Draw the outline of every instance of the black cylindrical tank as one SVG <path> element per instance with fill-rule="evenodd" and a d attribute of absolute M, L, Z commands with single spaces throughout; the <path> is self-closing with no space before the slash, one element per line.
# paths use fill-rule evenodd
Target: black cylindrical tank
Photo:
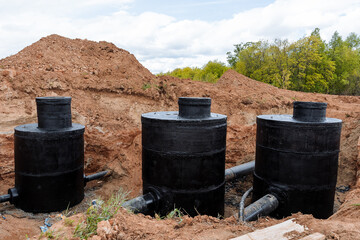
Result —
<path fill-rule="evenodd" d="M 272 193 L 278 198 L 280 203 L 278 208 L 274 211 L 272 215 L 278 218 L 288 216 L 299 211 L 306 214 L 312 214 L 317 218 L 328 218 L 333 212 L 335 188 L 337 179 L 338 160 L 342 120 L 331 118 L 326 118 L 326 110 L 327 104 L 319 102 L 294 102 L 294 109 L 293 116 L 289 115 L 261 115 L 257 117 L 256 156 L 254 176 L 254 183 L 253 202 L 268 193 Z"/>
<path fill-rule="evenodd" d="M 143 192 L 146 193 L 155 189 L 161 192 L 166 192 L 168 196 L 172 196 L 173 204 L 170 208 L 179 208 L 190 215 L 205 214 L 213 216 L 224 215 L 224 183 L 226 139 L 227 118 L 225 115 L 210 113 L 211 102 L 211 98 L 179 98 L 179 112 L 154 112 L 142 114 L 142 166 Z"/>
<path fill-rule="evenodd" d="M 84 126 L 79 124 L 73 124 L 71 121 L 71 97 L 36 97 L 38 120 L 38 124 L 28 124 L 15 127 L 14 139 L 15 167 L 15 188 L 8 190 L 13 196 L 15 190 L 18 196 L 12 200 L 16 207 L 29 212 L 50 212 L 63 210 L 76 204 L 82 201 L 84 194 Z"/>

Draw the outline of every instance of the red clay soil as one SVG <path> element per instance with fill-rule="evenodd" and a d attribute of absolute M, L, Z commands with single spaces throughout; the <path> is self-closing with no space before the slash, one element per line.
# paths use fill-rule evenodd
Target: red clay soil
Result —
<path fill-rule="evenodd" d="M 152 111 L 177 110 L 177 98 L 183 96 L 212 97 L 212 112 L 228 115 L 228 127 L 226 161 L 226 168 L 253 160 L 255 147 L 256 116 L 262 114 L 292 114 L 292 101 L 319 101 L 328 103 L 327 116 L 342 119 L 343 123 L 338 181 L 338 186 L 351 186 L 351 190 L 339 211 L 328 220 L 322 221 L 314 219 L 310 216 L 298 214 L 296 218 L 305 220 L 316 230 L 324 233 L 349 239 L 357 232 L 360 237 L 358 224 L 360 208 L 352 203 L 360 203 L 359 195 L 360 181 L 360 160 L 357 160 L 357 145 L 360 134 L 360 96 L 343 96 L 298 92 L 280 89 L 248 78 L 231 70 L 227 71 L 216 84 L 177 79 L 170 77 L 156 77 L 139 63 L 134 56 L 110 43 L 66 38 L 56 35 L 50 35 L 27 47 L 15 55 L 0 60 L 0 194 L 5 194 L 9 188 L 14 186 L 13 128 L 18 125 L 36 122 L 36 111 L 35 96 L 71 96 L 73 121 L 85 125 L 85 170 L 87 174 L 103 170 L 110 170 L 111 174 L 104 182 L 93 185 L 91 189 L 95 195 L 106 198 L 120 188 L 131 191 L 130 198 L 141 194 L 141 114 Z M 185 218 L 181 224 L 176 220 L 161 221 L 121 211 L 118 216 L 107 223 L 101 223 L 104 228 L 111 226 L 109 235 L 101 239 L 111 239 L 112 234 L 123 234 L 123 239 L 192 239 L 226 239 L 278 221 L 271 219 L 262 219 L 251 228 L 239 224 L 233 219 L 220 220 L 207 217 Z M 0 213 L 4 214 L 6 220 L 0 219 L 0 239 L 23 239 L 26 233 L 30 236 L 39 234 L 42 218 L 35 215 L 24 215 L 21 210 L 9 210 L 9 203 L 0 204 Z"/>

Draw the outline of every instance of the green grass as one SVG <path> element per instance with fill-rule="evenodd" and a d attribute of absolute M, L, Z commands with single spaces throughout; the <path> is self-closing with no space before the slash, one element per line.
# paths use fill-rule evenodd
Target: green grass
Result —
<path fill-rule="evenodd" d="M 57 239 L 60 237 L 55 235 L 53 230 L 49 230 L 44 233 L 44 232 L 41 233 L 38 239 L 43 239 L 41 238 L 46 237 L 46 239 L 50 240 L 53 239 Z"/>
<path fill-rule="evenodd" d="M 177 223 L 181 223 L 183 219 L 181 218 L 185 215 L 179 210 L 180 209 L 174 208 L 175 209 L 170 212 L 165 216 L 160 216 L 160 215 L 156 213 L 155 215 L 155 219 L 159 220 L 168 219 L 179 219 L 179 222 Z"/>
<path fill-rule="evenodd" d="M 67 218 L 64 219 L 64 224 L 65 226 L 69 226 L 69 227 L 73 226 L 74 220 Z"/>
<path fill-rule="evenodd" d="M 144 83 L 142 87 L 142 90 L 145 90 L 151 88 L 151 84 L 149 83 Z"/>
<path fill-rule="evenodd" d="M 105 202 L 101 200 L 97 200 L 97 205 L 94 206 L 90 204 L 89 208 L 87 210 L 86 215 L 86 219 L 82 222 L 77 225 L 74 232 L 74 236 L 82 239 L 86 239 L 92 235 L 96 234 L 97 228 L 97 224 L 101 221 L 105 221 L 109 219 L 115 215 L 118 211 L 125 200 L 128 194 L 119 189 L 117 194 L 111 196 L 109 200 Z"/>
<path fill-rule="evenodd" d="M 171 211 L 171 212 L 166 215 L 166 217 L 167 219 L 180 218 L 181 222 L 182 221 L 182 217 L 183 215 L 181 211 L 179 209 L 175 208 L 175 209 Z"/>
<path fill-rule="evenodd" d="M 55 238 L 54 233 L 54 231 L 47 231 L 45 234 L 45 236 L 49 239 L 54 239 Z"/>

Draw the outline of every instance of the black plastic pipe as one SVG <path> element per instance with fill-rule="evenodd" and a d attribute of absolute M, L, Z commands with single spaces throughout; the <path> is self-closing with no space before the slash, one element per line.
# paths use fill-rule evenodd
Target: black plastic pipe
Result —
<path fill-rule="evenodd" d="M 225 170 L 225 181 L 227 181 L 235 179 L 245 175 L 249 174 L 253 172 L 255 167 L 255 161 L 253 161 L 233 167 Z"/>
<path fill-rule="evenodd" d="M 151 214 L 152 211 L 158 211 L 155 206 L 162 198 L 169 197 L 168 194 L 166 197 L 158 193 L 160 192 L 150 192 L 145 194 L 127 201 L 121 205 L 125 208 L 135 213 Z M 225 170 L 225 181 L 233 180 L 234 179 L 251 173 L 254 169 L 255 161 L 254 161 L 243 164 Z M 168 198 L 166 202 L 170 207 L 173 204 L 168 204 L 169 200 Z"/>
<path fill-rule="evenodd" d="M 131 210 L 135 213 L 143 213 L 145 214 L 151 211 L 149 209 L 153 209 L 152 205 L 158 201 L 157 197 L 155 197 L 153 193 L 149 193 L 140 196 L 125 202 L 122 206 L 127 209 Z M 225 181 L 229 181 L 237 178 L 251 173 L 254 169 L 255 161 L 254 161 L 243 164 L 225 170 Z M 101 172 L 86 176 L 84 176 L 84 182 L 86 183 L 90 181 L 98 179 L 106 175 L 109 171 L 103 171 Z M 11 194 L 7 194 L 0 196 L 0 203 L 12 200 L 11 199 Z"/>
<path fill-rule="evenodd" d="M 1 195 L 0 198 L 0 203 L 1 203 L 5 202 L 10 201 L 11 197 L 11 195 L 9 194 L 4 194 L 6 195 Z"/>
<path fill-rule="evenodd" d="M 150 212 L 152 208 L 152 207 L 150 206 L 155 204 L 157 200 L 155 196 L 150 192 L 148 193 L 132 199 L 123 203 L 122 206 L 123 207 L 135 213 L 141 213 L 146 214 Z"/>
<path fill-rule="evenodd" d="M 246 221 L 252 221 L 257 219 L 261 216 L 266 216 L 268 215 L 275 210 L 276 210 L 279 205 L 279 201 L 278 200 L 275 196 L 271 194 L 267 194 L 253 203 L 244 209 L 244 216 L 243 220 Z"/>
<path fill-rule="evenodd" d="M 85 184 L 90 181 L 98 179 L 104 176 L 109 172 L 107 171 L 101 171 L 103 172 L 99 172 L 91 175 L 85 176 L 84 177 Z"/>

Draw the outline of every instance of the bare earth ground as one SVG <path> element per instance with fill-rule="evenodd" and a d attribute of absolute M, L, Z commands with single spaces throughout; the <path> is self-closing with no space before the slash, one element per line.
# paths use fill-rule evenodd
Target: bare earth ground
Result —
<path fill-rule="evenodd" d="M 317 231 L 323 233 L 330 239 L 360 239 L 360 185 L 360 163 L 357 146 L 360 133 L 360 96 L 342 96 L 297 92 L 279 89 L 263 83 L 255 81 L 230 70 L 215 84 L 176 79 L 171 77 L 155 77 L 137 61 L 133 55 L 108 42 L 95 42 L 77 39 L 73 40 L 56 35 L 52 35 L 42 39 L 14 55 L 0 61 L 0 194 L 7 194 L 7 189 L 14 186 L 13 128 L 18 125 L 36 122 L 35 96 L 71 96 L 73 121 L 86 126 L 85 139 L 85 170 L 87 174 L 103 170 L 110 170 L 112 174 L 104 180 L 93 183 L 86 187 L 86 199 L 72 210 L 81 213 L 71 217 L 77 222 L 81 220 L 88 201 L 96 197 L 107 198 L 120 188 L 131 191 L 130 198 L 141 194 L 141 128 L 140 115 L 144 112 L 177 110 L 177 99 L 181 96 L 212 97 L 212 112 L 228 115 L 228 127 L 226 161 L 226 168 L 253 160 L 255 147 L 256 116 L 262 114 L 292 114 L 292 101 L 319 101 L 328 103 L 327 117 L 343 119 L 340 160 L 338 176 L 337 206 L 339 210 L 327 220 L 318 220 L 308 215 L 297 214 L 293 216 L 299 222 L 309 227 L 309 231 Z M 122 211 L 113 219 L 99 224 L 99 234 L 92 239 L 122 239 L 228 239 L 256 229 L 272 225 L 285 220 L 265 218 L 246 226 L 238 223 L 233 216 L 236 212 L 236 207 L 244 190 L 251 185 L 251 177 L 247 177 L 240 182 L 229 183 L 227 187 L 225 220 L 221 220 L 206 216 L 179 219 L 159 220 Z M 25 239 L 26 234 L 31 237 L 40 234 L 39 227 L 49 214 L 29 214 L 17 209 L 7 203 L 2 203 L 0 207 L 0 212 L 6 219 L 0 218 L 0 239 Z M 63 221 L 59 221 L 51 228 L 58 229 L 61 238 L 70 237 L 73 226 L 65 226 Z M 349 192 L 341 193 L 348 186 L 352 187 Z"/>

